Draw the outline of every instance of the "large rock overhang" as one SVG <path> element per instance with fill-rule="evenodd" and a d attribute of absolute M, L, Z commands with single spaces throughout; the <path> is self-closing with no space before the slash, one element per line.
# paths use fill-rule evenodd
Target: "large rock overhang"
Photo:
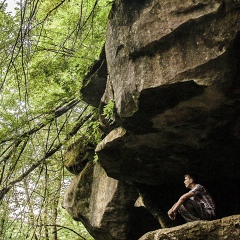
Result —
<path fill-rule="evenodd" d="M 202 183 L 207 185 L 217 201 L 223 215 L 240 212 L 240 208 L 236 201 L 240 196 L 239 160 L 240 152 L 239 144 L 240 140 L 240 100 L 240 82 L 239 60 L 240 56 L 239 15 L 239 3 L 230 1 L 161 1 L 157 0 L 147 1 L 124 1 L 116 0 L 109 21 L 106 45 L 106 55 L 109 77 L 102 103 L 106 105 L 110 99 L 115 101 L 118 123 L 114 126 L 106 129 L 114 128 L 96 149 L 101 163 L 109 176 L 136 184 L 151 185 L 162 195 L 166 198 L 166 202 L 176 200 L 176 196 L 184 189 L 177 189 L 184 173 L 190 170 L 197 171 L 202 177 Z M 174 189 L 175 193 L 168 196 L 169 189 Z M 230 194 L 234 189 L 234 196 Z"/>

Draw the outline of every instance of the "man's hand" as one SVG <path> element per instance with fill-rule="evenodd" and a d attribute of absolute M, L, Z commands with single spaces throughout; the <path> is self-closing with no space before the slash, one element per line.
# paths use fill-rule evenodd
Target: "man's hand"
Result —
<path fill-rule="evenodd" d="M 171 209 L 168 211 L 168 215 L 171 220 L 175 220 L 176 216 L 176 212 L 175 212 Z"/>

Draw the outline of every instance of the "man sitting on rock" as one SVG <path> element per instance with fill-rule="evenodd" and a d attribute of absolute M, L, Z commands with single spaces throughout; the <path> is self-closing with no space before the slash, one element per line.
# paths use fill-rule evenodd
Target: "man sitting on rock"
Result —
<path fill-rule="evenodd" d="M 213 200 L 209 193 L 208 193 L 202 185 L 196 183 L 198 182 L 197 177 L 195 173 L 190 173 L 185 175 L 185 179 L 184 183 L 186 187 L 187 188 L 191 189 L 189 192 L 181 196 L 179 199 L 172 207 L 168 212 L 168 215 L 173 221 L 176 217 L 177 211 L 180 213 L 187 222 L 190 222 L 198 220 L 210 220 L 215 219 L 215 205 Z"/>

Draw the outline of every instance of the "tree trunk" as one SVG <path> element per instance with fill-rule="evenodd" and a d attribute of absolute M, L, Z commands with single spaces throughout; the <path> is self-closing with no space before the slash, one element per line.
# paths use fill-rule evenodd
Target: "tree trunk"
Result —
<path fill-rule="evenodd" d="M 56 192 L 55 197 L 53 203 L 53 223 L 52 221 L 53 226 L 52 237 L 53 235 L 53 240 L 57 240 L 58 239 L 57 230 L 57 224 L 58 210 L 58 206 L 60 197 L 61 185 L 62 175 L 62 171 L 58 171 L 57 174 L 58 172 L 58 177 L 56 179 L 57 183 L 56 184 Z"/>

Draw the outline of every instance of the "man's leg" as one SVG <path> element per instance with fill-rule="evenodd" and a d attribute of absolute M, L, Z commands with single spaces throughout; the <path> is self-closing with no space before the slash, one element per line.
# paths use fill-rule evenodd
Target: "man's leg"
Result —
<path fill-rule="evenodd" d="M 189 199 L 190 200 L 186 200 L 180 207 L 178 211 L 183 217 L 187 222 L 190 222 L 198 220 L 208 219 L 208 216 L 203 206 L 200 204 L 194 201 Z"/>

